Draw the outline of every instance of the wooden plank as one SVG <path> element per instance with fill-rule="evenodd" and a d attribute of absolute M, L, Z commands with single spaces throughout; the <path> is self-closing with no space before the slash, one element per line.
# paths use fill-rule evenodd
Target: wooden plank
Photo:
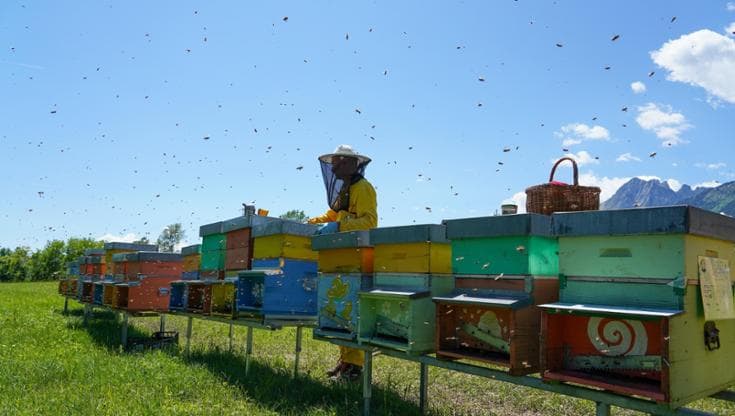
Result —
<path fill-rule="evenodd" d="M 447 228 L 447 238 L 452 241 L 460 239 L 475 238 L 503 237 L 510 236 L 530 236 L 530 235 L 551 237 L 551 217 L 543 215 L 530 213 L 524 214 L 470 218 L 447 220 L 443 221 Z"/>

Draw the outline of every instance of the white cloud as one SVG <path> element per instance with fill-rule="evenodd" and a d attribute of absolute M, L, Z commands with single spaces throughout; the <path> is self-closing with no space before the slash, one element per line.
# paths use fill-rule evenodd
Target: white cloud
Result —
<path fill-rule="evenodd" d="M 693 189 L 700 188 L 713 188 L 718 186 L 722 184 L 721 183 L 717 181 L 709 181 L 701 183 L 700 183 L 693 186 Z"/>
<path fill-rule="evenodd" d="M 601 189 L 600 202 L 603 202 L 608 199 L 624 184 L 630 180 L 630 177 L 622 178 L 615 177 L 613 178 L 604 177 L 598 178 L 593 172 L 580 174 L 579 179 L 579 184 L 583 186 L 596 186 Z"/>
<path fill-rule="evenodd" d="M 727 164 L 723 162 L 720 162 L 716 163 L 695 163 L 695 167 L 708 169 L 709 170 L 715 170 L 723 168 L 727 166 Z"/>
<path fill-rule="evenodd" d="M 616 160 L 616 161 L 621 162 L 626 162 L 635 161 L 640 162 L 641 160 L 640 158 L 635 156 L 630 153 L 624 153 L 619 156 Z"/>
<path fill-rule="evenodd" d="M 725 28 L 725 30 L 728 36 L 735 36 L 735 22 L 733 22 Z"/>
<path fill-rule="evenodd" d="M 135 233 L 130 233 L 122 235 L 116 235 L 108 233 L 103 235 L 96 238 L 96 240 L 101 240 L 107 242 L 125 242 L 130 243 L 136 241 L 140 239 Z"/>
<path fill-rule="evenodd" d="M 599 160 L 596 159 L 586 151 L 583 150 L 576 153 L 567 153 L 563 155 L 566 157 L 570 157 L 576 161 L 579 167 L 580 166 L 592 164 L 599 164 Z M 557 159 L 552 159 L 550 163 L 555 163 Z"/>
<path fill-rule="evenodd" d="M 523 192 L 519 192 L 514 194 L 513 196 L 506 200 L 502 203 L 512 203 L 518 206 L 518 213 L 526 213 L 526 194 L 524 190 Z"/>
<path fill-rule="evenodd" d="M 554 133 L 555 137 L 563 138 L 562 144 L 565 146 L 580 144 L 585 141 L 598 140 L 606 141 L 610 140 L 610 134 L 607 129 L 599 125 L 591 126 L 581 123 L 571 123 L 561 127 L 560 131 Z"/>
<path fill-rule="evenodd" d="M 735 11 L 735 2 L 728 2 L 726 5 L 726 9 L 729 11 Z"/>
<path fill-rule="evenodd" d="M 668 41 L 658 50 L 650 52 L 650 56 L 655 63 L 669 71 L 668 80 L 681 82 L 704 88 L 711 95 L 728 102 L 735 103 L 735 78 L 731 74 L 735 73 L 735 40 L 707 29 L 703 29 L 683 36 L 675 40 Z"/>
<path fill-rule="evenodd" d="M 646 85 L 642 82 L 638 81 L 634 81 L 630 86 L 632 91 L 636 94 L 644 93 L 646 90 Z"/>
<path fill-rule="evenodd" d="M 687 121 L 683 114 L 674 112 L 670 106 L 664 105 L 660 106 L 651 102 L 638 108 L 639 113 L 636 120 L 640 127 L 645 130 L 652 131 L 661 139 L 663 139 L 662 146 L 674 146 L 680 144 L 689 142 L 681 138 L 682 133 L 692 127 Z"/>

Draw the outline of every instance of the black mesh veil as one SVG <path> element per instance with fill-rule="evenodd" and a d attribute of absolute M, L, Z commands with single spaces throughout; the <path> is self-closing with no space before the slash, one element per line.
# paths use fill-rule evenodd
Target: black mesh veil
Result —
<path fill-rule="evenodd" d="M 331 162 L 331 158 L 320 158 L 321 169 L 326 190 L 327 196 L 327 201 L 330 208 L 335 211 L 347 210 L 349 206 L 349 185 L 356 182 L 364 177 L 364 173 L 367 166 L 371 160 L 361 161 L 357 167 L 357 171 L 345 188 L 345 181 L 337 177 L 332 170 L 333 166 Z"/>

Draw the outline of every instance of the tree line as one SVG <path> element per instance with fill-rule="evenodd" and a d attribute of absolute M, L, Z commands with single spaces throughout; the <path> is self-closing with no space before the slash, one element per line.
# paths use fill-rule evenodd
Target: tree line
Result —
<path fill-rule="evenodd" d="M 86 249 L 103 248 L 105 242 L 89 238 L 82 238 L 72 237 L 65 241 L 61 240 L 52 240 L 47 242 L 44 248 L 32 252 L 29 247 L 17 247 L 13 249 L 0 247 L 0 282 L 40 281 L 51 280 L 57 280 L 68 275 L 68 263 L 76 260 L 83 255 Z M 164 229 L 156 242 L 160 251 L 173 252 L 175 246 L 181 242 L 185 235 L 184 230 L 179 222 L 168 226 Z M 144 237 L 134 243 L 149 244 L 148 238 Z"/>

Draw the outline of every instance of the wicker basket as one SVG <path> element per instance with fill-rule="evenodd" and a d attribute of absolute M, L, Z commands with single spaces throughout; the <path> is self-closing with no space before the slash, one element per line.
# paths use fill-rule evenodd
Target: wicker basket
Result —
<path fill-rule="evenodd" d="M 550 176 L 549 183 L 534 186 L 530 187 L 525 190 L 527 196 L 526 209 L 527 213 L 535 213 L 549 215 L 555 212 L 597 210 L 599 209 L 599 202 L 600 188 L 594 187 L 580 186 L 578 183 L 578 168 L 576 162 L 570 158 L 566 157 L 558 160 L 554 165 L 551 171 Z M 554 176 L 557 165 L 566 160 L 570 161 L 573 166 L 573 176 L 574 184 L 570 185 L 554 181 Z"/>

